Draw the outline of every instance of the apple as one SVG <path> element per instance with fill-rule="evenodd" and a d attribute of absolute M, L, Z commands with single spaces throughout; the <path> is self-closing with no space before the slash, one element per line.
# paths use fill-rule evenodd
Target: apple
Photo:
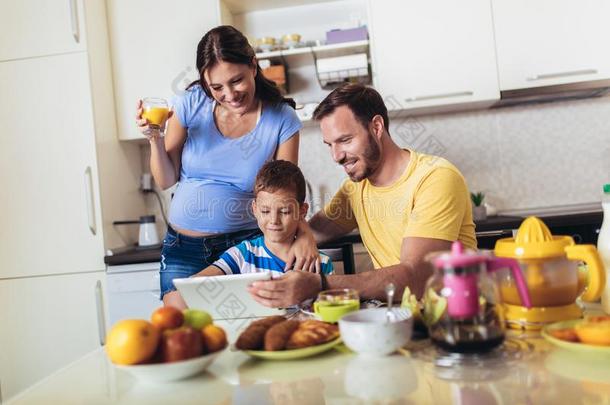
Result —
<path fill-rule="evenodd" d="M 178 309 L 174 307 L 160 307 L 152 313 L 151 319 L 151 323 L 157 327 L 161 330 L 172 329 L 177 328 L 183 325 L 184 320 L 184 316 L 182 312 Z"/>
<path fill-rule="evenodd" d="M 187 326 L 185 326 L 178 328 L 164 331 L 162 336 L 161 345 L 161 353 L 163 362 L 172 362 L 184 360 L 200 356 L 203 352 L 203 341 L 200 331 L 199 331 Z"/>
<path fill-rule="evenodd" d="M 195 309 L 186 309 L 183 311 L 184 319 L 184 325 L 191 326 L 192 328 L 200 330 L 206 326 L 212 324 L 213 322 L 212 316 L 208 313 L 204 311 Z"/>

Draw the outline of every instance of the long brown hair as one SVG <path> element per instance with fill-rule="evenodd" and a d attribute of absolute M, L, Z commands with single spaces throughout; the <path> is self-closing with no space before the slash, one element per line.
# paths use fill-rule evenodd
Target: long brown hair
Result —
<path fill-rule="evenodd" d="M 238 30 L 232 26 L 226 25 L 213 28 L 204 35 L 198 44 L 197 51 L 196 66 L 199 73 L 199 79 L 190 84 L 187 88 L 188 89 L 195 85 L 200 84 L 208 97 L 212 98 L 211 92 L 204 78 L 204 72 L 221 61 L 229 63 L 240 64 L 252 66 L 254 60 L 255 54 L 246 37 Z M 277 85 L 272 81 L 264 77 L 261 69 L 257 62 L 256 66 L 255 87 L 255 97 L 264 102 L 270 104 L 277 104 L 285 102 L 295 109 L 296 105 L 293 99 L 283 97 Z"/>

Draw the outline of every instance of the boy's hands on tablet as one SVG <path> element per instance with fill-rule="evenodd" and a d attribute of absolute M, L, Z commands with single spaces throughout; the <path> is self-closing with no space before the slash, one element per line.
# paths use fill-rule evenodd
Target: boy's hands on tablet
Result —
<path fill-rule="evenodd" d="M 316 297 L 321 288 L 321 279 L 319 274 L 301 271 L 288 271 L 280 278 L 267 281 L 258 281 L 253 283 L 248 287 L 248 291 L 256 301 L 265 306 L 273 308 L 284 308 L 301 303 L 306 299 Z"/>

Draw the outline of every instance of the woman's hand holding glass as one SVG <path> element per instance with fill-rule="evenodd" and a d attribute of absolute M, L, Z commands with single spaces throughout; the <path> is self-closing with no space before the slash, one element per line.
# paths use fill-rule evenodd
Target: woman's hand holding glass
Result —
<path fill-rule="evenodd" d="M 165 130 L 165 125 L 168 119 L 173 115 L 173 111 L 170 111 L 166 99 L 149 97 L 138 101 L 136 117 L 136 123 L 143 134 L 150 140 L 159 138 Z"/>

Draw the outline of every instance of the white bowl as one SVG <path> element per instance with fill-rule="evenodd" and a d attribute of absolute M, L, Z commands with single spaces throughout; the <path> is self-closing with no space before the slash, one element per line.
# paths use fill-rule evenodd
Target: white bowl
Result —
<path fill-rule="evenodd" d="M 339 326 L 342 339 L 346 346 L 357 353 L 362 354 L 376 356 L 384 356 L 392 353 L 407 343 L 411 338 L 413 319 L 412 314 L 408 309 L 402 308 L 392 308 L 393 321 L 388 322 L 386 316 L 387 308 L 372 308 L 357 311 L 348 314 L 339 319 Z"/>
<path fill-rule="evenodd" d="M 114 365 L 119 369 L 127 371 L 139 380 L 149 382 L 169 382 L 184 379 L 199 374 L 209 367 L 214 360 L 222 351 L 218 351 L 213 353 L 182 361 L 166 363 L 161 363 L 137 365 Z"/>

